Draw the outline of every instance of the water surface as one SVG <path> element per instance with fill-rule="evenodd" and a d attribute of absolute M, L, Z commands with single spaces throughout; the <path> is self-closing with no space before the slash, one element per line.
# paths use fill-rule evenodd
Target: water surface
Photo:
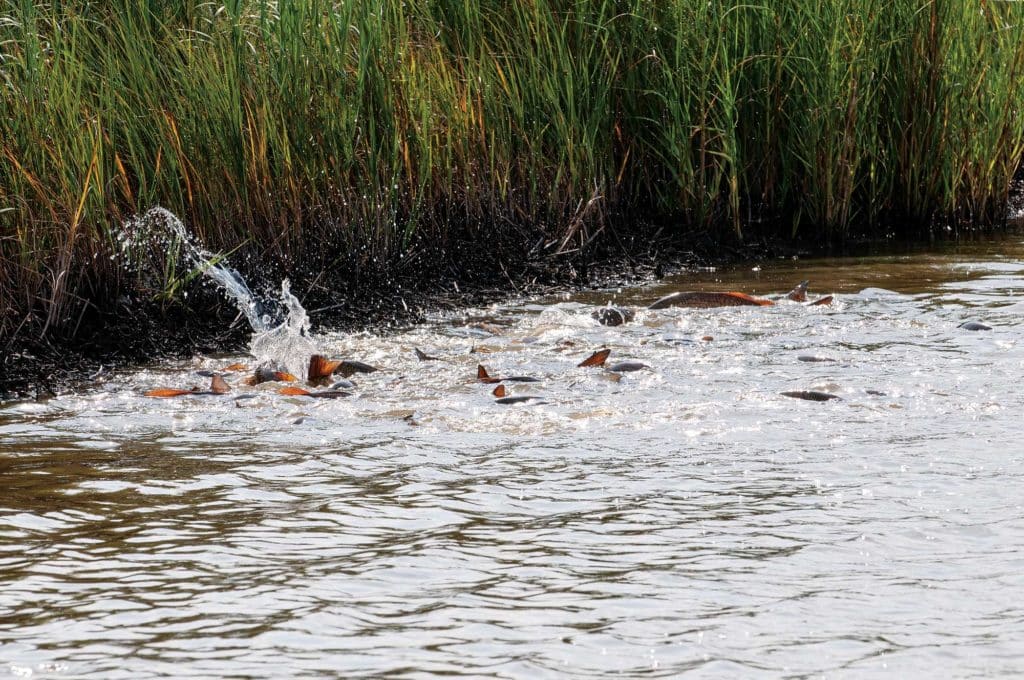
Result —
<path fill-rule="evenodd" d="M 92 389 L 42 402 L 0 406 L 0 676 L 62 678 L 464 676 L 529 677 L 1019 677 L 1024 671 L 1024 549 L 1023 355 L 1018 328 L 1024 285 L 1024 246 L 1013 239 L 920 253 L 841 260 L 798 260 L 686 273 L 637 289 L 522 301 L 446 317 L 392 336 L 321 334 L 312 339 L 327 354 L 375 363 L 382 371 L 359 376 L 352 397 L 333 401 L 279 395 L 271 383 L 221 396 L 160 400 L 140 396 L 147 388 L 204 383 L 194 370 L 221 368 L 246 356 L 203 357 L 114 375 Z M 735 290 L 778 297 L 806 277 L 813 294 L 835 293 L 835 305 L 640 312 L 633 324 L 606 329 L 589 316 L 598 303 L 644 305 L 675 289 Z M 543 395 L 545 402 L 500 406 L 474 377 L 479 362 L 494 374 L 538 376 L 540 383 L 510 384 L 513 393 Z M 622 377 L 575 365 L 600 346 L 651 367 Z M 843 398 L 819 404 L 780 396 L 788 390 L 822 390 Z M 994 328 L 974 333 L 957 327 L 972 319 Z M 420 363 L 414 347 L 441 359 Z"/>

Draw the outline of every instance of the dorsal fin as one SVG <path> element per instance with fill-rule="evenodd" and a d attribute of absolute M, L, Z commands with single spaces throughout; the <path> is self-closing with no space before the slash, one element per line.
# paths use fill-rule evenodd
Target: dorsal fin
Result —
<path fill-rule="evenodd" d="M 821 306 L 830 305 L 833 301 L 833 295 L 829 295 L 818 299 L 809 303 L 808 302 L 808 306 Z"/>
<path fill-rule="evenodd" d="M 577 366 L 580 367 L 603 366 L 611 351 L 609 347 L 595 352 Z"/>
<path fill-rule="evenodd" d="M 504 378 L 491 376 L 482 364 L 478 364 L 477 375 L 477 379 L 481 382 L 490 384 L 503 382 Z"/>
<path fill-rule="evenodd" d="M 307 373 L 307 380 L 311 382 L 315 382 L 325 378 L 328 378 L 341 363 L 340 361 L 333 361 L 329 360 L 324 356 L 319 354 L 315 354 L 310 357 Z"/>
<path fill-rule="evenodd" d="M 278 392 L 280 394 L 290 396 L 310 396 L 311 394 L 309 391 L 295 386 L 287 386 L 279 389 Z"/>
<path fill-rule="evenodd" d="M 216 394 L 225 394 L 230 392 L 231 388 L 220 374 L 214 374 L 211 379 L 210 391 Z"/>
<path fill-rule="evenodd" d="M 497 398 L 501 398 L 506 397 L 508 392 L 504 385 L 500 384 L 492 391 L 492 395 Z"/>
<path fill-rule="evenodd" d="M 418 348 L 414 348 L 415 354 L 419 361 L 435 361 L 439 358 L 432 356 L 428 355 Z"/>

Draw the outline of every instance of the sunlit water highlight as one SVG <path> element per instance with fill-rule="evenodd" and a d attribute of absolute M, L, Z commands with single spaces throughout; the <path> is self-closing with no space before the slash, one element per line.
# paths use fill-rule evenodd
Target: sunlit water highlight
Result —
<path fill-rule="evenodd" d="M 354 395 L 334 402 L 281 396 L 271 383 L 221 396 L 158 400 L 140 396 L 147 388 L 203 383 L 191 371 L 218 368 L 247 357 L 207 357 L 121 374 L 87 392 L 0 408 L 0 677 L 326 677 L 451 675 L 517 677 L 641 675 L 657 677 L 1017 677 L 1024 673 L 1024 502 L 1024 439 L 1020 432 L 1024 359 L 1018 328 L 1024 285 L 1024 245 L 1004 242 L 966 246 L 945 254 L 792 262 L 682 275 L 657 286 L 511 304 L 445 318 L 387 337 L 322 333 L 308 341 L 330 356 L 354 358 L 382 367 L 379 373 L 355 376 Z M 645 304 L 672 290 L 702 288 L 780 295 L 806 277 L 815 293 L 837 293 L 836 305 L 641 312 L 633 324 L 606 329 L 588 315 L 598 303 Z M 542 383 L 511 385 L 514 394 L 543 394 L 547 403 L 500 406 L 474 377 L 479 362 L 496 374 L 540 376 Z M 618 379 L 575 364 L 601 346 L 652 367 Z M 823 390 L 843 400 L 809 403 L 780 396 L 786 390 Z M 970 332 L 956 326 L 971 319 L 987 322 L 993 331 Z M 414 347 L 441 360 L 417 362 Z"/>

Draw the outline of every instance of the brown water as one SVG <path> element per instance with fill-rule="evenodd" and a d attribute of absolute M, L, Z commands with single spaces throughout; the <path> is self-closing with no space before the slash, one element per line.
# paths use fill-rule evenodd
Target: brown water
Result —
<path fill-rule="evenodd" d="M 635 290 L 526 301 L 449 317 L 391 336 L 325 334 L 314 339 L 326 353 L 379 364 L 347 400 L 323 401 L 277 395 L 270 384 L 224 396 L 158 400 L 139 396 L 147 388 L 201 383 L 191 370 L 221 367 L 243 357 L 207 357 L 120 374 L 82 393 L 0 408 L 0 677 L 190 678 L 410 676 L 587 677 L 1020 677 L 1024 672 L 1024 437 L 1021 433 L 1024 363 L 1018 320 L 1024 310 L 1024 244 L 1014 240 L 949 248 L 942 253 L 778 263 L 691 273 Z M 668 291 L 700 288 L 780 295 L 803 277 L 811 280 L 812 294 L 836 293 L 836 305 L 644 312 L 628 327 L 602 328 L 588 316 L 595 303 L 647 304 Z M 543 394 L 547 403 L 499 406 L 473 377 L 481 360 L 493 373 L 534 375 L 544 382 L 512 385 L 514 394 Z M 602 345 L 652 367 L 616 380 L 606 372 L 574 365 Z M 808 389 L 837 393 L 843 400 L 820 403 L 780 397 L 782 391 Z M 994 330 L 971 332 L 956 327 L 968 319 L 986 321 Z M 418 363 L 415 346 L 443 360 Z"/>

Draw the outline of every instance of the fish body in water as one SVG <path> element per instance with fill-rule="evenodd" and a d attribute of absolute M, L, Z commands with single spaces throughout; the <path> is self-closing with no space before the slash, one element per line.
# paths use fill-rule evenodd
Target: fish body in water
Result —
<path fill-rule="evenodd" d="M 683 291 L 670 294 L 658 299 L 647 308 L 653 310 L 675 307 L 700 309 L 737 306 L 770 306 L 775 304 L 773 300 L 755 297 L 744 293 L 734 292 Z M 635 317 L 635 311 L 609 305 L 592 312 L 591 316 L 601 324 L 607 326 L 617 326 L 632 321 Z M 806 303 L 810 306 L 825 305 L 832 303 L 832 296 L 827 296 L 811 302 L 807 302 L 808 279 L 799 283 L 786 295 L 786 299 L 801 303 Z"/>
<path fill-rule="evenodd" d="M 261 384 L 265 382 L 297 382 L 298 378 L 290 373 L 282 370 L 279 367 L 271 365 L 258 366 L 252 375 L 243 380 L 243 384 L 253 386 Z"/>
<path fill-rule="evenodd" d="M 969 331 L 988 331 L 992 330 L 992 327 L 980 322 L 970 321 L 971 322 L 966 322 L 959 325 L 958 328 L 962 328 Z"/>
<path fill-rule="evenodd" d="M 378 368 L 363 362 L 354 360 L 343 360 L 334 372 L 344 378 L 348 378 L 356 373 L 368 373 L 378 372 Z"/>
<path fill-rule="evenodd" d="M 786 297 L 789 300 L 797 302 L 807 302 L 807 291 L 809 284 L 809 280 L 802 281 L 789 292 Z"/>
<path fill-rule="evenodd" d="M 829 393 L 811 390 L 799 390 L 797 391 L 790 391 L 782 392 L 781 395 L 793 398 L 814 401 L 842 400 L 840 396 Z"/>
<path fill-rule="evenodd" d="M 578 367 L 601 367 L 610 372 L 617 373 L 631 372 L 649 368 L 649 366 L 637 361 L 627 361 L 617 362 L 607 366 L 607 360 L 611 351 L 608 347 L 595 352 L 578 364 Z"/>
<path fill-rule="evenodd" d="M 279 393 L 286 396 L 306 396 L 316 398 L 332 399 L 350 396 L 350 393 L 337 390 L 311 391 L 295 386 L 287 386 L 280 389 Z"/>
<path fill-rule="evenodd" d="M 353 360 L 331 360 L 319 354 L 311 355 L 307 373 L 307 382 L 311 385 L 326 385 L 334 374 L 347 378 L 356 373 L 369 373 L 376 372 L 378 368 L 362 362 Z"/>
<path fill-rule="evenodd" d="M 171 388 L 158 388 L 145 392 L 143 396 L 162 398 L 166 398 L 189 395 L 198 396 L 202 396 L 221 395 L 230 393 L 231 389 L 230 387 L 220 374 L 214 374 L 211 379 L 211 383 L 209 389 L 204 391 L 196 387 L 184 390 Z"/>
<path fill-rule="evenodd" d="M 545 403 L 542 397 L 534 395 L 517 395 L 515 396 L 508 396 L 496 399 L 494 403 L 506 405 L 529 402 Z"/>
<path fill-rule="evenodd" d="M 633 372 L 649 368 L 649 366 L 641 362 L 635 361 L 624 361 L 614 363 L 605 367 L 608 371 L 616 373 Z"/>
<path fill-rule="evenodd" d="M 496 398 L 495 403 L 508 405 L 509 404 L 523 403 L 533 401 L 540 403 L 544 403 L 543 397 L 536 395 L 510 395 L 507 388 L 503 384 L 498 384 L 496 388 L 492 391 L 492 395 Z"/>
<path fill-rule="evenodd" d="M 333 390 L 354 389 L 357 385 L 352 381 L 346 379 L 342 379 L 335 382 L 329 386 L 329 390 Z"/>
<path fill-rule="evenodd" d="M 773 300 L 761 298 L 738 292 L 683 291 L 667 295 L 657 300 L 648 307 L 648 309 L 660 309 L 672 307 L 696 308 L 698 309 L 735 306 L 770 306 L 775 304 Z M 803 303 L 807 302 L 808 279 L 799 283 L 785 296 L 787 300 Z M 826 305 L 832 302 L 832 296 L 827 296 L 808 303 L 809 306 Z"/>
<path fill-rule="evenodd" d="M 618 326 L 632 321 L 635 317 L 635 311 L 619 307 L 607 306 L 592 312 L 591 316 L 604 326 Z"/>
<path fill-rule="evenodd" d="M 775 304 L 771 300 L 760 298 L 737 292 L 716 292 L 688 291 L 673 293 L 663 297 L 651 304 L 648 308 L 654 310 L 675 307 L 695 308 L 699 309 L 736 306 L 769 306 Z"/>
<path fill-rule="evenodd" d="M 503 377 L 491 376 L 487 370 L 482 364 L 478 364 L 477 373 L 477 380 L 481 382 L 491 384 L 505 382 L 542 382 L 538 378 L 527 376 L 511 376 Z"/>

